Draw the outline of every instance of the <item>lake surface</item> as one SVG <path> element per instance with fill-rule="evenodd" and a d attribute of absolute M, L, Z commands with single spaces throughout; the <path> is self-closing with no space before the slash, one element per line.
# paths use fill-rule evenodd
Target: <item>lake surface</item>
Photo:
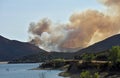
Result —
<path fill-rule="evenodd" d="M 40 65 L 38 63 L 34 63 L 32 64 L 0 64 L 0 78 L 64 78 L 59 76 L 58 77 L 58 73 L 62 72 L 61 71 L 57 70 L 28 70 L 30 69 L 38 67 Z"/>

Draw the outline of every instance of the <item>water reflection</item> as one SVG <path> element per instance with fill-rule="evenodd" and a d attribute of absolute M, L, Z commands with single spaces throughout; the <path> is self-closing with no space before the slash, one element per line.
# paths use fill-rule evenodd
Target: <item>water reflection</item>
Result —
<path fill-rule="evenodd" d="M 56 70 L 28 70 L 31 69 L 35 68 L 39 66 L 39 64 L 3 64 L 1 65 L 0 63 L 0 78 L 63 78 L 65 77 L 61 77 L 57 75 L 62 71 Z"/>
<path fill-rule="evenodd" d="M 39 78 L 47 78 L 47 73 L 49 73 L 53 71 L 49 69 L 49 70 L 44 71 L 46 72 L 40 72 L 39 74 Z"/>
<path fill-rule="evenodd" d="M 45 72 L 41 72 L 40 74 L 39 72 L 39 78 L 46 78 L 46 73 Z"/>
<path fill-rule="evenodd" d="M 7 71 L 9 71 L 8 67 L 6 70 Z"/>

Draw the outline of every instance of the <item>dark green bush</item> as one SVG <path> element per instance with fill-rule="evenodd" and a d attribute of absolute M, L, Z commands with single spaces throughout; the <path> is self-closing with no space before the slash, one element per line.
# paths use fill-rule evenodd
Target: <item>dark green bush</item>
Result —
<path fill-rule="evenodd" d="M 120 62 L 120 46 L 113 46 L 111 50 L 110 48 L 110 52 L 108 60 L 109 59 L 110 62 L 111 60 L 112 64 L 117 64 L 115 63 Z"/>
<path fill-rule="evenodd" d="M 85 62 L 90 62 L 95 59 L 95 55 L 93 54 L 83 54 L 82 56 L 82 60 Z"/>
<path fill-rule="evenodd" d="M 80 78 L 99 78 L 99 74 L 98 73 L 94 73 L 92 76 L 91 73 L 88 71 L 84 71 L 80 74 Z"/>

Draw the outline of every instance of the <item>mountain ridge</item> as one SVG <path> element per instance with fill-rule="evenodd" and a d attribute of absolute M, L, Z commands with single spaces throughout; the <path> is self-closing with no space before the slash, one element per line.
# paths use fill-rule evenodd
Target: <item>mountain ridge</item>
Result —
<path fill-rule="evenodd" d="M 116 34 L 116 35 L 111 36 L 103 40 L 92 45 L 82 49 L 76 52 L 76 54 L 87 53 L 92 53 L 101 52 L 109 49 L 113 47 L 111 46 L 120 46 L 120 34 Z"/>
<path fill-rule="evenodd" d="M 0 60 L 10 60 L 10 61 L 12 60 L 21 58 L 20 60 L 22 59 L 22 61 L 27 60 L 29 60 L 29 62 L 32 61 L 40 61 L 38 60 L 44 61 L 49 59 L 49 58 L 53 59 L 51 58 L 55 59 L 60 58 L 72 59 L 75 57 L 73 56 L 79 55 L 83 53 L 95 53 L 102 52 L 108 50 L 113 46 L 118 46 L 116 45 L 120 46 L 120 34 L 117 34 L 112 36 L 108 38 L 106 38 L 106 39 L 96 43 L 90 46 L 83 49 L 79 50 L 76 52 L 71 53 L 71 52 L 69 53 L 68 51 L 67 53 L 63 52 L 47 52 L 41 49 L 34 45 L 27 42 L 21 42 L 14 40 L 10 40 L 5 38 L 1 36 L 0 37 Z M 23 57 L 25 58 L 23 60 L 22 56 Z M 24 52 L 21 52 L 22 51 Z"/>
<path fill-rule="evenodd" d="M 14 59 L 21 58 L 21 57 L 29 55 L 34 54 L 41 52 L 47 52 L 43 50 L 34 45 L 31 44 L 27 42 L 22 42 L 15 40 L 10 40 L 2 36 L 0 36 L 0 61 L 9 61 Z"/>

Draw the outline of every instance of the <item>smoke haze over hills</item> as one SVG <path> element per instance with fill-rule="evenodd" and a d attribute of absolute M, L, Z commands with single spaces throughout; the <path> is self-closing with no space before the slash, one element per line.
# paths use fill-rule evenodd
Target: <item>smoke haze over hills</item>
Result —
<path fill-rule="evenodd" d="M 37 23 L 32 22 L 30 25 L 29 31 L 30 35 L 29 36 L 32 43 L 48 51 L 63 51 L 67 52 L 69 48 L 72 49 L 80 48 L 81 49 L 90 45 L 94 43 L 102 40 L 106 38 L 115 34 L 119 33 L 120 29 L 120 23 L 119 25 L 120 17 L 120 9 L 119 4 L 120 6 L 120 0 L 97 0 L 101 3 L 107 8 L 105 12 L 100 12 L 97 10 L 95 10 L 89 9 L 79 13 L 74 13 L 70 16 L 69 21 L 65 24 L 57 23 L 53 23 L 50 19 L 46 18 L 45 18 L 41 20 Z"/>

